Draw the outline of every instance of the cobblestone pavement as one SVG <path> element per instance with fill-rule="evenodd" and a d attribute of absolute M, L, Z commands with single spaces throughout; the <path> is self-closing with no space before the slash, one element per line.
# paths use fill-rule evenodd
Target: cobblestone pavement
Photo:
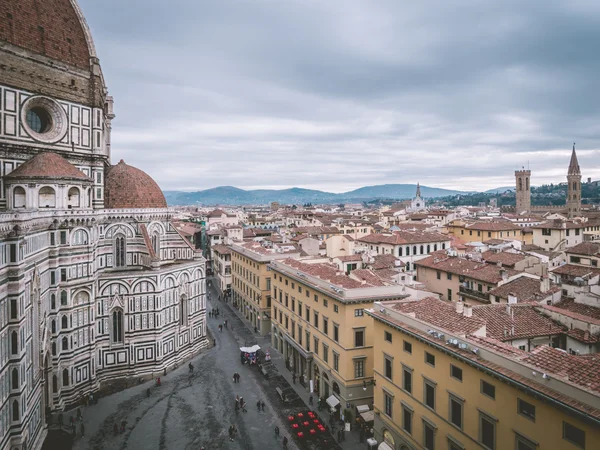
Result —
<path fill-rule="evenodd" d="M 307 409 L 308 393 L 301 385 L 292 386 L 278 354 L 273 355 L 274 360 L 267 380 L 257 368 L 239 364 L 239 347 L 253 341 L 266 348 L 270 348 L 270 338 L 255 335 L 235 312 L 217 299 L 213 290 L 207 309 L 218 307 L 221 313 L 219 319 L 208 318 L 209 340 L 215 339 L 216 345 L 192 359 L 194 373 L 190 376 L 187 365 L 176 369 L 161 377 L 162 386 L 155 388 L 153 380 L 103 398 L 98 403 L 83 409 L 85 437 L 77 436 L 73 450 L 123 450 L 127 449 L 162 450 L 238 449 L 253 450 L 282 448 L 281 440 L 286 433 L 289 438 L 289 450 L 298 450 L 298 446 L 287 433 L 286 416 Z M 348 433 L 348 442 L 343 443 L 343 449 L 352 450 L 366 447 Z M 243 397 L 247 404 L 247 412 L 235 413 L 235 395 Z M 330 440 L 318 447 L 324 450 L 338 450 L 342 448 L 329 436 Z M 233 441 L 229 441 L 228 430 L 230 424 L 236 424 L 239 433 Z M 114 435 L 113 426 L 127 420 L 126 432 Z M 276 391 L 276 386 L 286 393 L 287 403 L 281 402 Z M 257 399 L 266 402 L 265 412 L 258 412 L 256 408 Z M 240 384 L 233 383 L 233 372 L 241 373 Z M 220 332 L 217 325 L 228 319 L 228 327 Z M 281 431 L 280 439 L 276 439 L 274 433 L 276 425 Z M 328 418 L 325 412 L 321 417 L 326 423 Z"/>

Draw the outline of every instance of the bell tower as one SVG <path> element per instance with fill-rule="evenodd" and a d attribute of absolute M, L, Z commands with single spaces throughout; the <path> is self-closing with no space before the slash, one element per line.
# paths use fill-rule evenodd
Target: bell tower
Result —
<path fill-rule="evenodd" d="M 567 176 L 568 184 L 566 204 L 569 218 L 577 217 L 581 215 L 581 179 L 582 177 L 579 164 L 577 158 L 575 148 L 575 142 L 573 146 L 571 158 Z"/>
<path fill-rule="evenodd" d="M 531 208 L 531 200 L 530 181 L 531 171 L 523 169 L 515 171 L 516 183 L 516 213 L 519 214 L 525 212 L 529 212 Z"/>

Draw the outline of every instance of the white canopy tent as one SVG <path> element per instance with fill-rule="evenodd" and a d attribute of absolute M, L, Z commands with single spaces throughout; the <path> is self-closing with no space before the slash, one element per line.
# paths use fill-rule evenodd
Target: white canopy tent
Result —
<path fill-rule="evenodd" d="M 256 345 L 255 345 L 251 347 L 242 347 L 241 346 L 240 351 L 247 353 L 254 353 L 260 350 L 260 346 Z"/>
<path fill-rule="evenodd" d="M 340 404 L 340 402 L 336 396 L 335 395 L 331 395 L 326 401 L 327 403 L 331 408 L 335 408 L 336 406 Z"/>

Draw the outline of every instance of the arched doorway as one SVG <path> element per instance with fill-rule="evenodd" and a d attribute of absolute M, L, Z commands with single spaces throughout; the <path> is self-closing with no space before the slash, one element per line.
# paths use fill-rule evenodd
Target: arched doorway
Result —
<path fill-rule="evenodd" d="M 340 393 L 340 389 L 338 383 L 334 381 L 332 385 L 332 389 L 335 394 L 341 395 Z"/>
<path fill-rule="evenodd" d="M 322 395 L 326 398 L 328 398 L 330 395 L 329 376 L 324 371 L 323 376 L 323 391 L 324 395 Z"/>
<path fill-rule="evenodd" d="M 392 434 L 389 430 L 385 429 L 384 429 L 382 434 L 383 436 L 383 441 L 391 447 L 391 448 L 395 448 L 395 441 Z"/>
<path fill-rule="evenodd" d="M 320 372 L 318 367 L 317 364 L 314 364 L 314 390 L 317 395 L 317 397 L 320 391 Z"/>

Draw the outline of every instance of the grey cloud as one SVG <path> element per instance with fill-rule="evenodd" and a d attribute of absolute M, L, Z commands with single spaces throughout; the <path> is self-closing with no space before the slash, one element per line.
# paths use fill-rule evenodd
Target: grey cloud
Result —
<path fill-rule="evenodd" d="M 115 98 L 117 118 L 113 124 L 113 155 L 149 172 L 164 189 L 200 189 L 229 184 L 244 188 L 298 186 L 341 191 L 369 184 L 414 182 L 448 188 L 485 189 L 513 183 L 512 170 L 529 162 L 535 183 L 564 181 L 571 143 L 575 139 L 584 176 L 600 177 L 594 163 L 600 151 L 600 96 L 597 84 L 600 63 L 595 53 L 600 37 L 600 7 L 593 1 L 400 2 L 394 1 L 285 1 L 107 0 L 103 2 L 80 0 L 93 33 L 109 89 Z"/>

